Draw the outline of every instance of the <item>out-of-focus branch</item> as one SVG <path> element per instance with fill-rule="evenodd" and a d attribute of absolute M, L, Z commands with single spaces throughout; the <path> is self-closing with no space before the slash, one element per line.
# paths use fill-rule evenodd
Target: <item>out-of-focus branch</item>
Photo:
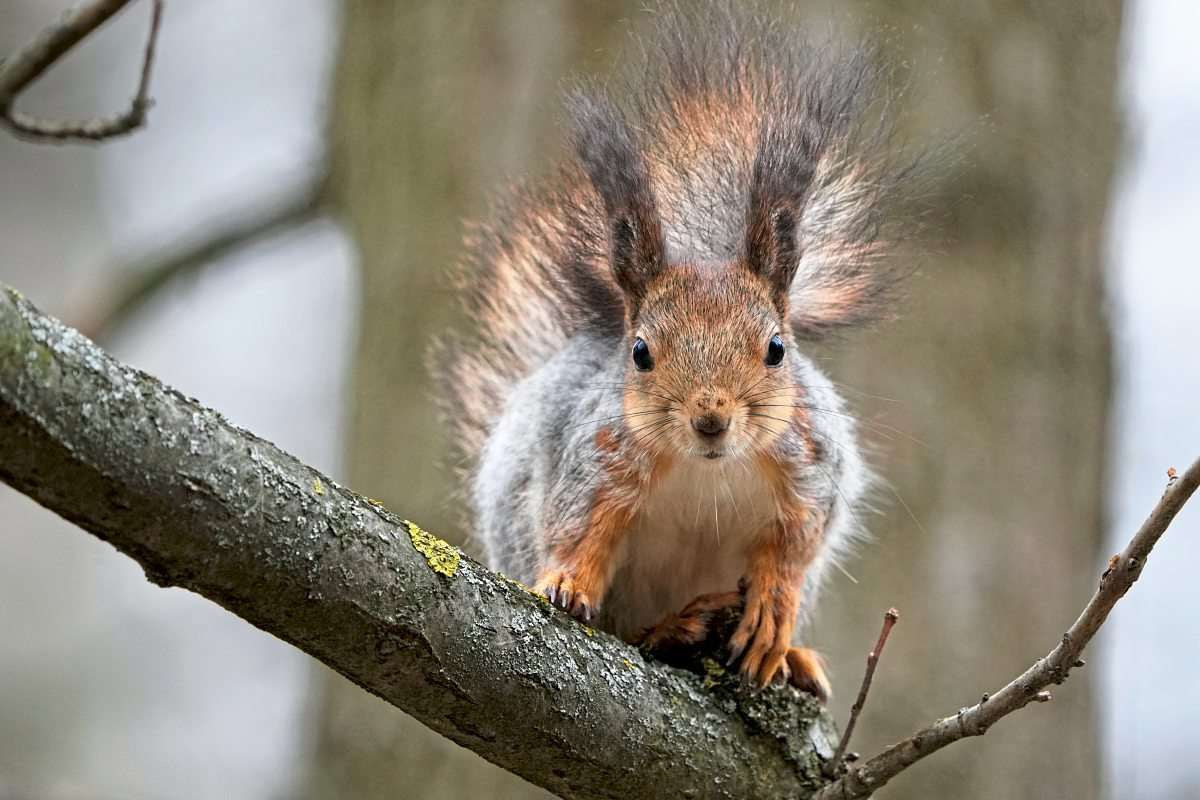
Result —
<path fill-rule="evenodd" d="M 164 251 L 143 256 L 132 267 L 124 263 L 119 269 L 109 268 L 101 273 L 108 279 L 115 275 L 115 286 L 102 288 L 89 297 L 86 305 L 67 315 L 78 329 L 90 338 L 103 342 L 154 295 L 174 279 L 196 272 L 225 256 L 253 243 L 304 225 L 320 217 L 323 212 L 323 179 L 319 179 L 280 200 L 222 219 L 202 238 L 184 241 Z"/>
<path fill-rule="evenodd" d="M 1180 477 L 1173 469 L 1168 472 L 1168 485 L 1161 499 L 1124 551 L 1112 557 L 1095 593 L 1079 617 L 1054 648 L 1015 679 L 993 694 L 984 696 L 980 702 L 935 722 L 859 765 L 851 767 L 844 776 L 823 788 L 814 796 L 819 800 L 846 800 L 868 797 L 901 772 L 932 753 L 963 738 L 983 735 L 997 721 L 1032 702 L 1046 702 L 1052 698 L 1046 687 L 1064 682 L 1072 668 L 1083 665 L 1080 654 L 1106 620 L 1112 608 L 1137 580 L 1151 551 L 1176 515 L 1200 484 L 1200 462 L 1199 458 Z"/>
<path fill-rule="evenodd" d="M 76 121 L 55 121 L 43 120 L 16 110 L 13 105 L 21 93 L 72 48 L 127 5 L 132 0 L 94 0 L 76 6 L 64 13 L 59 20 L 41 31 L 31 42 L 0 63 L 0 122 L 20 138 L 41 142 L 97 141 L 129 133 L 143 125 L 150 105 L 149 85 L 165 0 L 152 0 L 151 22 L 136 94 L 128 110 L 114 116 Z"/>
<path fill-rule="evenodd" d="M 814 699 L 784 685 L 757 692 L 717 669 L 708 678 L 644 661 L 634 647 L 585 628 L 526 589 L 487 570 L 445 542 L 393 515 L 149 376 L 116 362 L 78 332 L 40 313 L 16 292 L 0 287 L 0 479 L 138 561 L 154 583 L 193 590 L 263 629 L 293 644 L 451 740 L 565 798 L 805 798 L 821 784 L 820 759 L 830 753 L 831 724 Z"/>

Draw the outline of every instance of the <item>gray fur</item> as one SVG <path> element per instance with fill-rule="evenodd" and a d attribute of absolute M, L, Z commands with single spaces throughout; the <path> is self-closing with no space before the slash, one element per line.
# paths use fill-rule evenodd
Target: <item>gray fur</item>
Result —
<path fill-rule="evenodd" d="M 546 530 L 583 524 L 590 510 L 603 458 L 593 442 L 597 429 L 618 420 L 622 412 L 621 391 L 626 371 L 623 340 L 582 334 L 520 384 L 498 420 L 480 461 L 473 497 L 488 561 L 498 571 L 532 586 L 547 562 Z M 680 608 L 698 594 L 735 588 L 745 562 L 740 547 L 757 529 L 724 523 L 724 556 L 710 512 L 747 514 L 746 497 L 731 497 L 729 483 L 715 483 L 684 516 L 685 530 L 632 531 L 609 593 L 621 601 L 603 608 L 597 625 L 627 638 Z M 860 530 L 857 508 L 871 481 L 858 447 L 854 421 L 833 386 L 811 359 L 793 352 L 788 359 L 795 383 L 806 386 L 812 436 L 822 452 L 819 459 L 798 471 L 795 488 L 813 507 L 828 512 L 823 546 L 807 575 L 802 613 L 806 620 L 830 566 L 848 553 Z M 671 555 L 671 564 L 658 564 L 644 556 L 645 537 L 657 537 Z M 727 478 L 745 467 L 732 459 L 715 463 L 697 460 L 695 466 Z M 789 431 L 776 446 L 794 453 L 796 464 L 809 454 L 801 436 Z M 699 574 L 688 566 L 703 563 L 721 564 L 722 575 Z"/>

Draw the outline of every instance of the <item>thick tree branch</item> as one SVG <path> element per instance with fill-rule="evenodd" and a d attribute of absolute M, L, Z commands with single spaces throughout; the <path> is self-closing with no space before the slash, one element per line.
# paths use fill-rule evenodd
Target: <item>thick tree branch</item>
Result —
<path fill-rule="evenodd" d="M 829 756 L 830 723 L 811 698 L 782 685 L 758 694 L 715 672 L 709 679 L 643 661 L 637 651 L 602 633 L 593 634 L 513 582 L 504 580 L 427 534 L 153 379 L 114 361 L 77 332 L 41 314 L 14 291 L 0 288 L 0 479 L 136 559 L 153 582 L 192 590 L 311 654 L 368 690 L 506 769 L 568 798 L 804 798 L 821 784 L 819 755 Z"/>
<path fill-rule="evenodd" d="M 1167 488 L 1159 502 L 1124 551 L 1112 557 L 1095 593 L 1079 617 L 1054 648 L 1015 679 L 993 694 L 983 696 L 981 702 L 937 721 L 848 771 L 844 776 L 817 793 L 818 800 L 845 800 L 868 797 L 905 769 L 934 752 L 963 738 L 983 735 L 997 721 L 1032 702 L 1044 702 L 1052 699 L 1046 687 L 1064 682 L 1073 667 L 1083 666 L 1080 655 L 1107 618 L 1113 607 L 1139 577 L 1149 554 L 1176 515 L 1200 484 L 1200 462 L 1199 458 L 1180 477 L 1171 469 Z"/>
<path fill-rule="evenodd" d="M 163 0 L 152 0 L 150 31 L 145 48 L 138 87 L 130 107 L 124 112 L 111 117 L 66 122 L 42 120 L 15 110 L 14 105 L 20 93 L 77 44 L 128 4 L 131 0 L 95 0 L 70 8 L 58 21 L 46 28 L 27 45 L 0 63 L 0 122 L 20 138 L 42 142 L 96 141 L 129 133 L 143 125 L 150 105 L 149 86 L 164 4 Z"/>

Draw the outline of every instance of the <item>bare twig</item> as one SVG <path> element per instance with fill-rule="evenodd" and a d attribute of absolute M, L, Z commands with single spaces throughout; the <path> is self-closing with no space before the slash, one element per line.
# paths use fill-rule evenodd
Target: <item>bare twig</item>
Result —
<path fill-rule="evenodd" d="M 838 775 L 854 730 L 865 703 L 878 662 L 892 629 L 899 618 L 898 609 L 890 608 L 885 614 L 880 633 L 875 645 L 868 655 L 866 668 L 856 700 L 852 706 L 849 718 L 844 732 L 841 736 L 833 757 L 825 766 L 825 772 L 830 778 Z"/>
<path fill-rule="evenodd" d="M 1200 485 L 1200 460 L 1196 460 L 1180 477 L 1171 469 L 1166 492 L 1124 551 L 1112 557 L 1095 593 L 1081 614 L 1055 647 L 1018 677 L 993 694 L 984 696 L 980 702 L 935 722 L 859 765 L 850 768 L 844 776 L 826 786 L 814 796 L 820 800 L 847 800 L 869 796 L 906 768 L 934 752 L 965 737 L 982 735 L 997 721 L 1032 702 L 1048 702 L 1051 698 L 1047 685 L 1063 683 L 1072 668 L 1082 666 L 1081 653 L 1105 621 L 1113 607 L 1139 577 L 1149 554 L 1177 513 Z"/>
<path fill-rule="evenodd" d="M 94 0 L 76 6 L 64 13 L 58 21 L 46 28 L 31 42 L 0 64 L 0 122 L 20 138 L 42 142 L 96 141 L 129 133 L 143 125 L 151 102 L 148 95 L 151 74 L 165 0 L 152 0 L 152 16 L 137 91 L 129 109 L 115 116 L 77 121 L 47 121 L 16 111 L 14 105 L 17 98 L 27 87 L 77 44 L 128 4 L 131 0 Z"/>

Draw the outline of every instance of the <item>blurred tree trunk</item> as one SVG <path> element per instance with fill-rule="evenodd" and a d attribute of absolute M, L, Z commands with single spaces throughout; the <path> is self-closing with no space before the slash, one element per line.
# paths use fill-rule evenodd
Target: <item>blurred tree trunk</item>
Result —
<path fill-rule="evenodd" d="M 1011 0 L 863 2 L 835 21 L 885 31 L 886 45 L 911 78 L 906 129 L 915 142 L 957 135 L 956 157 L 938 191 L 948 212 L 942 245 L 926 258 L 901 322 L 857 337 L 830 361 L 880 447 L 875 462 L 902 500 L 883 490 L 884 516 L 868 521 L 876 540 L 850 568 L 859 583 L 833 579 L 812 642 L 829 653 L 836 677 L 836 708 L 848 704 L 882 609 L 896 604 L 905 614 L 879 675 L 854 750 L 871 751 L 1010 678 L 1059 638 L 1087 596 L 1100 561 L 1110 368 L 1103 286 L 1102 230 L 1120 125 L 1114 96 L 1120 0 L 1028 5 Z M 428 333 L 453 322 L 441 275 L 459 250 L 459 219 L 482 214 L 488 192 L 549 162 L 560 143 L 554 128 L 559 83 L 570 71 L 603 68 L 637 2 L 380 2 L 348 0 L 334 94 L 332 192 L 361 251 L 363 299 L 349 477 L 354 487 L 397 507 L 421 509 L 423 523 L 449 534 L 457 523 L 421 356 Z M 337 677 L 324 676 L 309 796 L 446 798 L 530 796 L 538 791 L 438 737 Z M 886 797 L 1056 798 L 1097 796 L 1100 770 L 1092 685 L 1082 673 L 1048 706 L 1037 706 L 970 745 L 961 745 L 902 775 L 886 791 Z M 428 453 L 424 461 L 397 458 L 402 452 Z"/>
<path fill-rule="evenodd" d="M 867 522 L 875 539 L 849 569 L 859 584 L 835 575 L 814 638 L 835 664 L 838 706 L 852 700 L 882 610 L 895 604 L 903 613 L 876 682 L 854 749 L 870 753 L 906 735 L 916 722 L 973 702 L 1004 683 L 1058 640 L 1094 587 L 1102 568 L 1111 369 L 1105 290 L 1104 226 L 1121 129 L 1116 94 L 1121 2 L 1112 0 L 1057 4 L 1004 0 L 879 2 L 863 18 L 895 33 L 886 43 L 911 70 L 909 137 L 918 142 L 954 134 L 961 161 L 939 189 L 940 204 L 949 211 L 944 245 L 920 261 L 921 272 L 899 323 L 857 338 L 830 360 L 837 377 L 859 391 L 896 400 L 846 393 L 866 418 L 891 426 L 864 435 L 879 446 L 875 465 L 894 490 L 880 490 L 883 515 Z M 1053 704 L 1029 710 L 971 745 L 960 745 L 901 776 L 881 794 L 896 798 L 1087 798 L 1102 796 L 1103 761 L 1092 666 L 1056 693 Z"/>
<path fill-rule="evenodd" d="M 515 2 L 416 0 L 401 3 L 349 0 L 344 7 L 341 55 L 334 86 L 332 130 L 332 198 L 358 246 L 362 275 L 362 305 L 349 459 L 351 485 L 391 506 L 420 509 L 422 524 L 454 540 L 462 517 L 453 506 L 451 478 L 443 459 L 446 448 L 433 414 L 423 357 L 430 333 L 454 321 L 445 279 L 447 266 L 461 254 L 461 220 L 485 214 L 488 197 L 508 179 L 538 172 L 554 158 L 561 144 L 555 130 L 560 84 L 566 75 L 606 63 L 608 44 L 621 39 L 620 9 L 637 3 L 519 0 Z M 547 794 L 444 739 L 336 675 L 322 671 L 323 698 L 317 712 L 315 752 L 308 792 L 312 798 L 543 798 Z M 421 461 L 398 456 L 404 452 L 428 454 Z"/>

